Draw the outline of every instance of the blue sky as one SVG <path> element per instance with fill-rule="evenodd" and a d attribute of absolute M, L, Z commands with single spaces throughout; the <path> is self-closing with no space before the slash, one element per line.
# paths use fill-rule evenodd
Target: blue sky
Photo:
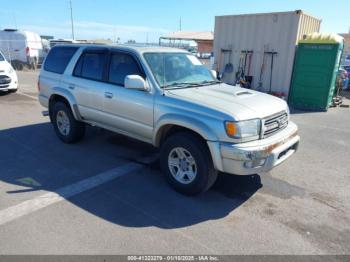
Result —
<path fill-rule="evenodd" d="M 156 42 L 159 36 L 178 30 L 180 16 L 182 20 L 182 31 L 214 31 L 215 15 L 284 11 L 302 9 L 307 13 L 322 19 L 321 31 L 328 32 L 348 32 L 350 25 L 350 0 L 331 1 L 319 0 L 220 0 L 103 0 L 96 1 L 88 0 L 72 0 L 75 24 L 76 38 L 81 39 L 106 38 L 115 39 L 119 37 L 122 42 L 133 39 L 139 42 L 145 42 L 148 36 L 150 42 Z M 69 0 L 12 0 L 10 1 L 2 1 L 0 13 L 0 28 L 14 28 L 16 23 L 19 29 L 35 31 L 41 34 L 53 35 L 58 38 L 71 38 Z"/>

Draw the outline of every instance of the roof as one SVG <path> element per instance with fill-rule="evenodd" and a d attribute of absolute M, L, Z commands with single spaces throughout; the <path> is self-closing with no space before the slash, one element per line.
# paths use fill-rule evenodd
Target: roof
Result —
<path fill-rule="evenodd" d="M 79 43 L 75 43 L 71 44 L 55 45 L 61 47 L 70 47 L 74 46 L 78 47 L 95 48 L 93 47 L 111 49 L 115 48 L 115 49 L 135 51 L 140 53 L 151 52 L 166 52 L 187 53 L 187 51 L 182 49 L 175 48 L 150 45 L 145 45 L 131 44 L 133 45 L 127 44 L 108 44 L 104 45 L 100 44 L 94 44 Z"/>
<path fill-rule="evenodd" d="M 184 40 L 205 41 L 212 41 L 214 40 L 214 36 L 213 32 L 192 32 L 178 31 L 166 36 L 163 36 L 160 38 L 165 39 Z"/>
<path fill-rule="evenodd" d="M 339 35 L 345 38 L 350 38 L 350 33 L 340 33 Z"/>
<path fill-rule="evenodd" d="M 296 10 L 294 11 L 277 12 L 263 13 L 254 13 L 240 14 L 226 15 L 216 16 L 216 18 L 217 18 L 236 17 L 237 16 L 258 16 L 275 15 L 283 15 L 292 14 L 309 16 L 310 17 L 317 20 L 322 21 L 322 20 L 316 17 L 304 12 L 303 10 Z"/>
<path fill-rule="evenodd" d="M 153 45 L 132 44 L 131 44 L 117 44 L 113 45 L 106 45 L 112 48 L 114 47 L 124 49 L 134 50 L 142 53 L 145 52 L 188 52 L 185 50 L 176 48 L 159 46 Z"/>
<path fill-rule="evenodd" d="M 337 34 L 331 33 L 311 33 L 313 34 L 308 34 L 305 39 L 299 41 L 299 43 L 322 44 L 342 44 L 344 38 L 341 36 Z"/>

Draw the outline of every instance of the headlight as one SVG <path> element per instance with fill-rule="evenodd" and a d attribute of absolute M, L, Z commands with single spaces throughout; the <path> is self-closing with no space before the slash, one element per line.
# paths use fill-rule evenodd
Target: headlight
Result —
<path fill-rule="evenodd" d="M 243 121 L 235 122 L 227 121 L 225 122 L 225 126 L 226 132 L 229 137 L 243 141 L 251 140 L 259 138 L 260 134 L 261 124 L 261 120 L 259 119 L 254 119 L 252 120 Z"/>

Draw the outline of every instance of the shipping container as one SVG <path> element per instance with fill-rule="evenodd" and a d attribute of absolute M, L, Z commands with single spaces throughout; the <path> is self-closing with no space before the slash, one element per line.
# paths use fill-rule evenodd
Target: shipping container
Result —
<path fill-rule="evenodd" d="M 252 77 L 252 88 L 267 92 L 283 93 L 288 96 L 291 81 L 296 47 L 298 41 L 308 34 L 320 31 L 321 20 L 306 14 L 300 10 L 296 11 L 288 12 L 253 14 L 238 15 L 218 16 L 215 19 L 214 46 L 214 57 L 215 55 L 214 67 L 219 73 L 223 74 L 223 80 L 228 83 L 233 84 L 236 82 L 236 74 L 239 70 L 240 59 L 242 64 L 246 64 L 246 76 L 249 70 Z M 271 91 L 270 89 L 272 55 L 265 52 L 278 52 L 274 57 L 274 63 L 272 72 Z M 246 59 L 242 51 L 253 51 L 252 56 Z M 233 70 L 226 66 L 229 62 L 233 65 Z M 231 69 L 225 71 L 225 67 Z M 264 59 L 266 61 L 262 67 Z"/>

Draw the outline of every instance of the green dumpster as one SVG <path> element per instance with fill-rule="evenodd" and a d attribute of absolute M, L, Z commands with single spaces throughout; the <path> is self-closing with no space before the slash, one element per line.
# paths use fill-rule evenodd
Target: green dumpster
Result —
<path fill-rule="evenodd" d="M 334 34 L 323 34 L 316 33 L 309 35 L 303 40 L 299 41 L 297 51 L 291 84 L 291 89 L 289 97 L 289 103 L 291 107 L 298 109 L 306 110 L 327 111 L 332 102 L 333 95 L 335 90 L 336 78 L 338 72 L 342 51 L 344 46 L 343 39 L 341 36 Z"/>

